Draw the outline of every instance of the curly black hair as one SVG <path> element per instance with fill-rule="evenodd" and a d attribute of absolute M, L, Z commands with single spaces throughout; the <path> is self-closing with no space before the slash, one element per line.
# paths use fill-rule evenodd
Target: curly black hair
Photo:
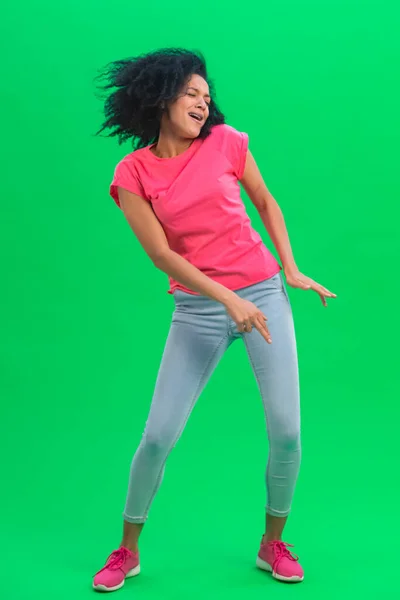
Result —
<path fill-rule="evenodd" d="M 205 59 L 200 52 L 194 52 L 179 48 L 168 48 L 159 50 L 136 57 L 119 60 L 108 63 L 94 80 L 105 84 L 97 86 L 102 91 L 101 98 L 105 99 L 104 108 L 105 120 L 96 136 L 109 129 L 107 137 L 118 136 L 118 143 L 121 144 L 132 137 L 132 146 L 137 149 L 156 142 L 159 136 L 160 124 L 163 108 L 176 99 L 181 90 L 193 74 L 199 75 L 205 79 L 210 87 L 211 101 L 208 118 L 203 127 L 199 137 L 204 139 L 209 135 L 213 126 L 224 123 L 225 118 L 218 108 L 214 100 L 214 85 L 208 78 Z"/>

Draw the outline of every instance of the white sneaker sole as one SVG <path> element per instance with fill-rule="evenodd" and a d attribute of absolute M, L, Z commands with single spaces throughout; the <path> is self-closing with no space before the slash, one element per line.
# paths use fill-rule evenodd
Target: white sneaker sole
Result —
<path fill-rule="evenodd" d="M 138 566 L 132 569 L 126 574 L 125 578 L 119 585 L 112 587 L 107 587 L 101 584 L 97 585 L 96 586 L 93 582 L 93 589 L 104 592 L 112 592 L 117 590 L 123 587 L 125 582 L 125 579 L 128 578 L 136 576 L 140 573 L 140 565 L 138 565 Z"/>
<path fill-rule="evenodd" d="M 270 564 L 264 561 L 259 557 L 257 557 L 256 564 L 257 567 L 262 570 L 269 572 L 271 572 L 273 577 L 278 580 L 286 582 L 299 582 L 303 581 L 304 577 L 295 576 L 289 577 L 285 577 L 276 573 L 272 568 Z"/>

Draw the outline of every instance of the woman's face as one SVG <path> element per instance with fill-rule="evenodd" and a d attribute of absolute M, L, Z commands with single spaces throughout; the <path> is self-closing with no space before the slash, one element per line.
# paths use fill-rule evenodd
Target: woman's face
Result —
<path fill-rule="evenodd" d="M 209 92 L 209 87 L 207 83 L 201 76 L 194 74 L 184 87 L 176 100 L 171 103 L 162 117 L 161 123 L 161 127 L 173 130 L 174 134 L 180 137 L 189 138 L 197 138 L 209 115 L 209 105 L 211 100 Z"/>

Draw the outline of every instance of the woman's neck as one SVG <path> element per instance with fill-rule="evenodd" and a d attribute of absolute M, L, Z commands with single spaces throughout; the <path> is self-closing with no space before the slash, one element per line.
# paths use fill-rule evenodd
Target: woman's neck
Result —
<path fill-rule="evenodd" d="M 193 143 L 194 139 L 177 138 L 172 136 L 160 133 L 159 138 L 155 146 L 153 146 L 151 150 L 156 157 L 163 158 L 172 158 L 177 156 L 188 150 Z"/>

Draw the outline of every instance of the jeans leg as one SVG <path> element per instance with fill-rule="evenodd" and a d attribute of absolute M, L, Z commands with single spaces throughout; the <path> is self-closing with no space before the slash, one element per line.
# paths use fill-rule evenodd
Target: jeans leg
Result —
<path fill-rule="evenodd" d="M 269 446 L 269 453 L 266 474 L 267 498 L 267 512 L 274 516 L 283 517 L 289 514 L 299 470 L 301 457 L 300 426 L 300 398 L 297 353 L 293 317 L 287 294 L 280 274 L 265 286 L 252 301 L 266 314 L 273 344 L 268 345 L 257 330 L 243 335 L 247 351 L 261 394 L 266 417 Z"/>
<path fill-rule="evenodd" d="M 217 315 L 202 314 L 199 299 L 196 300 L 199 314 L 176 310 L 166 343 L 158 375 L 148 418 L 141 442 L 132 460 L 126 503 L 123 516 L 126 521 L 134 523 L 142 523 L 146 521 L 150 507 L 163 479 L 165 464 L 169 454 L 179 439 L 196 401 L 222 356 L 230 343 L 228 329 L 224 327 L 226 318 L 222 313 Z"/>

